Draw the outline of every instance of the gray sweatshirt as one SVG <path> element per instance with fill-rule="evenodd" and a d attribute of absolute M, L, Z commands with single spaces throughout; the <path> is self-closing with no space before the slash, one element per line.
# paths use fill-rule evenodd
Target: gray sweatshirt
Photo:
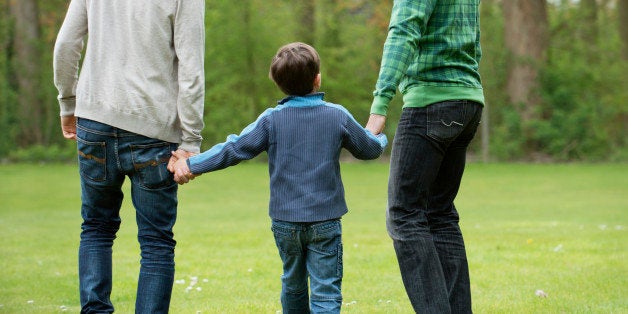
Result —
<path fill-rule="evenodd" d="M 54 82 L 59 92 L 60 115 L 65 116 L 72 115 L 93 120 L 149 137 L 180 144 L 179 148 L 192 152 L 199 152 L 202 138 L 204 99 L 204 19 L 205 5 L 204 0 L 72 0 L 56 41 L 54 51 Z M 87 45 L 79 76 L 79 64 L 86 36 L 89 35 Z"/>

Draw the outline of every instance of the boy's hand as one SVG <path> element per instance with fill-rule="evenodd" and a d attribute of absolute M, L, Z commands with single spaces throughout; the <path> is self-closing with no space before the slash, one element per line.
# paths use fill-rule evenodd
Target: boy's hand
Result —
<path fill-rule="evenodd" d="M 172 166 L 172 171 L 174 175 L 174 179 L 178 184 L 182 185 L 189 182 L 189 181 L 194 179 L 197 176 L 191 173 L 187 164 L 187 158 L 179 158 Z"/>

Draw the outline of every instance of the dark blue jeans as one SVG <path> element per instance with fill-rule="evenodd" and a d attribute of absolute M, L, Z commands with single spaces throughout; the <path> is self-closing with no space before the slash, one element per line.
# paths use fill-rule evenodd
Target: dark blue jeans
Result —
<path fill-rule="evenodd" d="M 454 203 L 464 171 L 467 147 L 474 136 L 481 118 L 482 105 L 468 101 L 447 101 L 420 108 L 404 108 L 399 122 L 392 149 L 388 194 L 387 229 L 392 239 L 405 288 L 414 309 L 417 313 L 472 313 L 469 274 L 464 242 L 459 225 L 459 216 Z"/>
<path fill-rule="evenodd" d="M 172 151 L 177 149 L 177 145 L 159 140 L 153 139 L 90 120 L 79 119 L 77 125 L 77 139 L 82 195 L 82 205 L 81 212 L 83 220 L 79 254 L 79 270 L 81 313 L 112 313 L 114 308 L 110 300 L 112 285 L 112 246 L 121 222 L 119 213 L 123 198 L 122 185 L 127 175 L 131 180 L 131 196 L 136 212 L 136 220 L 141 253 L 141 264 L 137 290 L 136 313 L 168 313 L 174 275 L 174 254 L 175 242 L 172 229 L 176 219 L 177 203 L 177 185 L 166 167 Z"/>
<path fill-rule="evenodd" d="M 341 285 L 343 273 L 341 230 L 341 224 L 340 219 L 311 223 L 302 223 L 288 222 L 273 220 L 272 229 L 283 265 L 281 301 L 284 313 L 339 313 L 342 304 Z M 308 276 L 311 290 L 311 301 L 308 292 Z"/>

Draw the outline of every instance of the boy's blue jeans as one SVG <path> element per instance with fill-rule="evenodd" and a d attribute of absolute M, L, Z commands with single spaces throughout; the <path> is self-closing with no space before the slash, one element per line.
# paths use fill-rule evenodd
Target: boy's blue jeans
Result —
<path fill-rule="evenodd" d="M 342 304 L 341 285 L 343 273 L 341 229 L 341 223 L 339 219 L 312 223 L 298 223 L 273 220 L 271 229 L 272 229 L 283 265 L 281 301 L 284 313 L 339 313 Z M 308 276 L 310 281 L 311 297 L 308 296 Z"/>
<path fill-rule="evenodd" d="M 392 148 L 388 195 L 387 228 L 392 239 L 405 288 L 414 309 L 417 313 L 471 313 L 471 299 L 469 273 L 464 243 L 459 224 L 459 216 L 454 203 L 464 171 L 467 147 L 474 136 L 481 118 L 482 105 L 469 101 L 447 101 L 419 108 L 404 108 L 398 126 Z"/>
<path fill-rule="evenodd" d="M 138 228 L 138 239 L 141 251 L 141 264 L 137 290 L 136 313 L 168 313 L 174 275 L 174 254 L 175 242 L 172 229 L 176 219 L 177 203 L 177 185 L 166 167 L 172 151 L 177 150 L 177 145 L 159 140 L 149 138 L 104 124 L 86 119 L 77 119 L 77 139 L 82 195 L 82 205 L 81 212 L 83 220 L 79 254 L 79 270 L 81 313 L 112 313 L 114 308 L 110 300 L 112 285 L 112 246 L 121 222 L 119 213 L 123 198 L 122 185 L 127 175 L 131 180 L 131 196 L 136 212 L 136 221 Z"/>

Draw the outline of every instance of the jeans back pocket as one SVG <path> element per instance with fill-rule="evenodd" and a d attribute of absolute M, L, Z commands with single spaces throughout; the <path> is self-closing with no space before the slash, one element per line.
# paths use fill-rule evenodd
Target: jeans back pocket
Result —
<path fill-rule="evenodd" d="M 106 180 L 107 171 L 106 166 L 106 142 L 90 142 L 77 137 L 77 143 L 79 163 L 79 169 L 81 176 L 88 178 L 94 181 L 101 182 Z"/>
<path fill-rule="evenodd" d="M 139 184 L 145 188 L 156 189 L 168 187 L 175 184 L 172 173 L 168 172 L 167 165 L 171 156 L 172 144 L 167 142 L 160 142 L 148 144 L 135 144 L 130 146 L 131 150 L 133 166 L 136 173 L 139 178 Z"/>
<path fill-rule="evenodd" d="M 427 107 L 427 135 L 437 141 L 444 143 L 451 142 L 463 132 L 465 128 L 465 106 L 457 102 L 444 102 L 431 105 Z"/>

